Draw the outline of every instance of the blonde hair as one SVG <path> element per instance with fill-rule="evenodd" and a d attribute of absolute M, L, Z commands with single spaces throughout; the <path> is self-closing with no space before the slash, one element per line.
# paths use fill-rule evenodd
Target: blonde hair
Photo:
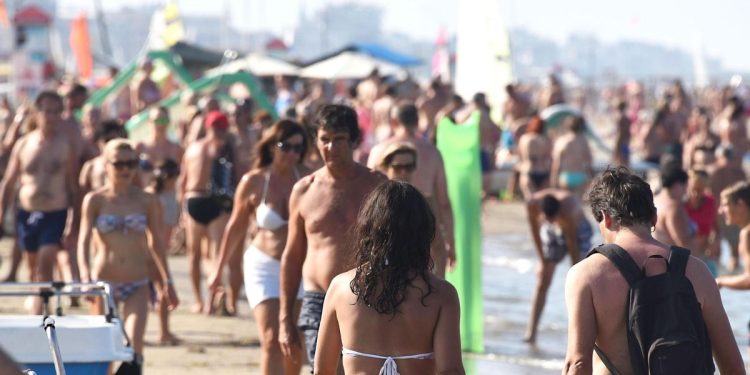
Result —
<path fill-rule="evenodd" d="M 135 153 L 135 149 L 130 141 L 124 138 L 115 138 L 106 143 L 102 153 L 108 158 L 112 158 L 118 151 L 130 151 Z"/>
<path fill-rule="evenodd" d="M 688 172 L 688 176 L 690 180 L 694 179 L 700 182 L 704 186 L 708 186 L 710 182 L 710 178 L 708 173 L 705 170 L 701 169 L 690 169 Z"/>
<path fill-rule="evenodd" d="M 397 154 L 407 154 L 412 155 L 415 165 L 417 162 L 417 149 L 412 143 L 408 142 L 396 142 L 389 145 L 384 151 L 383 156 L 380 163 L 381 170 L 386 170 L 389 166 L 393 159 Z"/>

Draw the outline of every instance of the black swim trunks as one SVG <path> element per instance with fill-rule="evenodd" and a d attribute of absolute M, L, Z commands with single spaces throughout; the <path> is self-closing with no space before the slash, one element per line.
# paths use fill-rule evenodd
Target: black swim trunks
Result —
<path fill-rule="evenodd" d="M 187 198 L 186 202 L 188 215 L 201 225 L 208 225 L 221 215 L 224 212 L 231 213 L 233 204 L 231 198 L 213 195 L 208 196 Z"/>
<path fill-rule="evenodd" d="M 540 189 L 546 182 L 550 176 L 550 171 L 531 171 L 527 173 L 531 183 L 535 189 Z"/>
<path fill-rule="evenodd" d="M 308 359 L 311 369 L 315 369 L 313 365 L 316 349 L 318 333 L 322 317 L 323 304 L 325 297 L 325 293 L 319 292 L 310 292 L 306 291 L 303 296 L 300 315 L 298 321 L 298 326 L 305 336 L 306 350 Z"/>

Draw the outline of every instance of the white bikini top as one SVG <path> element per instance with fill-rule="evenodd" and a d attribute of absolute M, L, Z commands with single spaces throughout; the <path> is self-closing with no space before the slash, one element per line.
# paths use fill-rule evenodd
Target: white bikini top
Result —
<path fill-rule="evenodd" d="M 433 353 L 426 353 L 411 355 L 390 357 L 392 356 L 384 356 L 376 355 L 354 351 L 349 349 L 343 348 L 341 354 L 345 356 L 369 358 L 374 359 L 381 359 L 386 360 L 378 375 L 399 375 L 395 360 L 410 359 L 424 360 L 433 358 Z"/>
<path fill-rule="evenodd" d="M 266 202 L 267 193 L 270 179 L 270 170 L 265 175 L 265 182 L 262 197 L 261 204 L 257 207 L 255 215 L 258 228 L 265 229 L 272 231 L 275 231 L 288 224 L 288 221 L 267 205 Z M 296 167 L 293 171 L 296 179 L 300 179 Z"/>

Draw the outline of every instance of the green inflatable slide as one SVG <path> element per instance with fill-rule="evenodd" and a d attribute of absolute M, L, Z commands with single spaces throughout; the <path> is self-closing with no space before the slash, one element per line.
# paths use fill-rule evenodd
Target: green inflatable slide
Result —
<path fill-rule="evenodd" d="M 448 191 L 454 218 L 454 231 L 457 263 L 454 271 L 447 274 L 446 279 L 457 288 L 461 306 L 461 332 L 462 348 L 465 352 L 484 352 L 483 335 L 483 318 L 481 260 L 481 235 L 480 218 L 482 181 L 480 162 L 480 113 L 475 111 L 463 124 L 456 124 L 449 118 L 445 117 L 439 123 L 437 129 L 437 146 L 444 160 Z"/>

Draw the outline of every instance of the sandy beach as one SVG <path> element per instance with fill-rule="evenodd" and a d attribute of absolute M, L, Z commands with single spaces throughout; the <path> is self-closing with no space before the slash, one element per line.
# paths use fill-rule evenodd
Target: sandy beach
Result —
<path fill-rule="evenodd" d="M 222 317 L 198 315 L 191 313 L 189 309 L 193 302 L 193 295 L 189 288 L 187 272 L 187 258 L 183 256 L 171 256 L 170 264 L 181 301 L 180 307 L 172 314 L 171 323 L 173 332 L 183 340 L 183 344 L 173 347 L 163 347 L 154 344 L 158 337 L 158 322 L 155 314 L 150 315 L 146 335 L 145 372 L 150 375 L 185 374 L 210 374 L 215 372 L 245 374 L 259 374 L 258 362 L 260 354 L 256 327 L 249 308 L 244 298 L 239 302 L 239 317 Z M 491 201 L 484 204 L 482 221 L 485 234 L 525 234 L 528 229 L 523 205 L 519 202 L 505 203 Z M 493 364 L 493 373 L 506 373 L 525 374 L 538 373 L 539 369 L 534 370 L 510 364 L 498 363 L 496 368 Z M 10 242 L 3 239 L 0 243 L 0 254 L 2 261 L 0 268 L 0 275 L 6 275 L 9 266 Z M 0 300 L 0 314 L 22 313 L 21 300 Z M 308 373 L 309 368 L 304 368 L 302 373 Z"/>

